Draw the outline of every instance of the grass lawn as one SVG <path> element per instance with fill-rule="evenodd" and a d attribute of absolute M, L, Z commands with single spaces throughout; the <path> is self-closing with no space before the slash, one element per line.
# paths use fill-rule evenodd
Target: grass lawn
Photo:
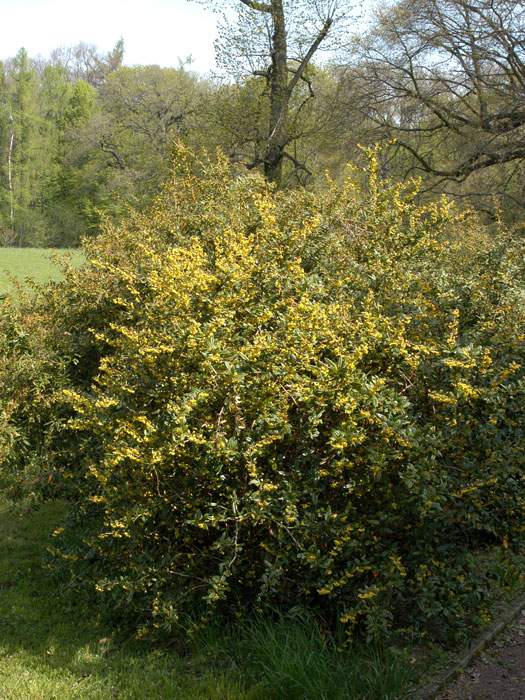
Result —
<path fill-rule="evenodd" d="M 404 654 L 366 650 L 361 654 L 339 654 L 325 644 L 317 629 L 299 624 L 258 622 L 245 631 L 211 631 L 195 642 L 194 649 L 184 653 L 151 648 L 146 642 L 126 641 L 92 608 L 59 589 L 42 566 L 42 555 L 51 532 L 57 527 L 68 506 L 60 502 L 48 502 L 37 506 L 11 502 L 0 496 L 0 700 L 70 700 L 74 698 L 85 700 L 143 700 L 372 700 L 400 700 L 407 697 L 412 671 Z"/>
<path fill-rule="evenodd" d="M 102 624 L 95 612 L 75 603 L 71 598 L 54 589 L 41 565 L 44 543 L 64 512 L 64 503 L 50 503 L 31 509 L 11 505 L 5 501 L 0 506 L 0 700 L 67 700 L 74 698 L 105 700 L 109 698 L 165 700 L 173 698 L 244 698 L 237 680 L 223 678 L 216 669 L 206 671 L 196 662 L 154 651 L 115 643 L 113 631 Z"/>
<path fill-rule="evenodd" d="M 50 280 L 59 280 L 62 275 L 61 267 L 52 260 L 53 256 L 66 259 L 71 265 L 80 265 L 84 259 L 82 251 L 78 249 L 67 250 L 63 249 L 57 250 L 29 248 L 0 248 L 0 296 L 13 287 L 11 276 L 20 282 L 29 277 L 40 283 L 44 283 Z"/>

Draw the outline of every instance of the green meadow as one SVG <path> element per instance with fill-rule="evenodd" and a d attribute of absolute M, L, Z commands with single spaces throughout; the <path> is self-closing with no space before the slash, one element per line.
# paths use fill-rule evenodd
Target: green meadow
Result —
<path fill-rule="evenodd" d="M 29 288 L 25 280 L 30 279 L 38 283 L 44 283 L 51 280 L 58 281 L 62 276 L 61 260 L 75 266 L 81 264 L 84 259 L 81 249 L 59 249 L 55 250 L 34 248 L 0 248 L 0 297 L 19 283 L 25 288 Z"/>

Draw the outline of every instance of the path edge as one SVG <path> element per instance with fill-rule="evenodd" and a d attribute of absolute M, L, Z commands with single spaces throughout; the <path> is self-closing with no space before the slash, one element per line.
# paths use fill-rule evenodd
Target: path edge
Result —
<path fill-rule="evenodd" d="M 454 679 L 463 672 L 478 655 L 502 632 L 517 619 L 525 608 L 525 593 L 512 603 L 499 615 L 497 620 L 475 640 L 461 651 L 454 661 L 452 661 L 440 675 L 426 684 L 414 694 L 410 696 L 414 700 L 432 700 Z"/>

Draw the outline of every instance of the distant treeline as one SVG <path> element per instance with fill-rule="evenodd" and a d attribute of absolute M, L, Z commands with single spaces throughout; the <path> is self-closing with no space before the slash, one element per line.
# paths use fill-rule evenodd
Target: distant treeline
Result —
<path fill-rule="evenodd" d="M 150 202 L 171 170 L 171 148 L 177 140 L 193 151 L 207 150 L 213 156 L 218 147 L 242 170 L 246 167 L 269 172 L 270 153 L 278 186 L 322 188 L 326 170 L 335 181 L 344 177 L 346 164 L 359 158 L 359 144 L 387 143 L 381 154 L 382 173 L 395 181 L 420 176 L 422 198 L 445 193 L 494 220 L 501 216 L 511 221 L 523 221 L 525 194 L 525 12 L 521 3 L 510 0 L 403 0 L 376 14 L 368 35 L 356 39 L 349 21 L 336 39 L 343 48 L 329 66 L 312 62 L 313 51 L 344 16 L 343 4 L 331 2 L 320 35 L 308 25 L 319 3 L 303 0 L 287 9 L 288 52 L 284 65 L 290 77 L 287 85 L 278 86 L 274 32 L 260 31 L 279 20 L 273 10 L 244 12 L 221 35 L 223 78 L 198 75 L 186 64 L 173 69 L 156 66 L 123 67 L 124 47 L 122 39 L 105 55 L 89 44 L 57 49 L 46 59 L 29 57 L 24 49 L 0 64 L 0 245 L 69 247 L 78 245 L 82 236 L 97 233 L 101 216 L 118 219 L 129 206 L 140 209 Z M 271 140 L 284 122 L 286 127 L 276 152 Z M 291 16 L 300 10 L 303 22 Z"/>

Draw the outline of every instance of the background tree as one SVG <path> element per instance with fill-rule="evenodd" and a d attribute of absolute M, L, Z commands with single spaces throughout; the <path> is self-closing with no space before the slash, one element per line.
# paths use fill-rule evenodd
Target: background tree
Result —
<path fill-rule="evenodd" d="M 107 76 L 121 67 L 124 55 L 124 43 L 121 37 L 111 51 L 106 54 L 100 54 L 95 45 L 81 42 L 71 47 L 59 47 L 51 52 L 50 62 L 65 68 L 71 82 L 82 80 L 97 88 L 103 83 Z"/>
<path fill-rule="evenodd" d="M 246 164 L 250 167 L 260 166 L 268 141 L 268 125 L 271 115 L 266 80 L 258 75 L 239 76 L 235 82 L 227 81 L 212 82 L 207 85 L 198 103 L 196 127 L 189 142 L 197 147 L 212 150 L 217 146 L 228 156 L 231 162 Z M 333 154 L 339 155 L 340 146 L 331 143 L 335 134 L 339 135 L 340 113 L 338 109 L 339 86 L 331 70 L 311 64 L 305 72 L 305 79 L 300 81 L 290 98 L 288 116 L 288 143 L 283 161 L 280 184 L 282 188 L 295 183 L 312 184 L 320 173 L 332 166 Z"/>
<path fill-rule="evenodd" d="M 15 235 L 12 226 L 12 191 L 9 178 L 10 160 L 14 137 L 12 125 L 12 117 L 10 107 L 10 101 L 8 97 L 8 77 L 6 67 L 3 62 L 0 62 L 0 245 L 7 245 L 13 243 Z"/>
<path fill-rule="evenodd" d="M 97 232 L 101 212 L 117 218 L 131 205 L 140 208 L 154 197 L 161 181 L 169 175 L 171 164 L 171 146 L 176 139 L 189 139 L 196 129 L 196 107 L 207 87 L 207 83 L 181 65 L 177 70 L 152 66 L 120 67 L 124 45 L 119 41 L 113 50 L 105 55 L 99 54 L 95 47 L 82 43 L 74 47 L 55 50 L 50 60 L 30 59 L 24 49 L 0 66 L 0 244 L 70 246 L 78 245 L 82 236 Z"/>
<path fill-rule="evenodd" d="M 7 195 L 3 197 L 2 228 L 11 232 L 12 239 L 22 246 L 26 237 L 37 240 L 41 227 L 42 199 L 42 182 L 38 174 L 42 172 L 42 154 L 39 149 L 40 136 L 44 128 L 37 99 L 37 81 L 34 69 L 25 49 L 21 49 L 14 59 L 7 62 L 2 81 L 3 122 L 2 145 L 2 186 Z"/>
<path fill-rule="evenodd" d="M 403 0 L 393 6 L 386 6 L 378 11 L 371 32 L 359 43 L 353 56 L 354 65 L 346 70 L 344 79 L 351 94 L 351 113 L 358 113 L 375 126 L 370 132 L 370 140 L 386 137 L 396 137 L 396 149 L 405 151 L 399 162 L 404 164 L 406 172 L 422 174 L 430 188 L 471 195 L 489 206 L 493 194 L 497 194 L 522 214 L 525 203 L 522 181 L 525 156 L 525 5 L 517 0 Z"/>
<path fill-rule="evenodd" d="M 257 146 L 252 156 L 245 164 L 250 168 L 262 165 L 267 179 L 278 184 L 283 184 L 283 161 L 291 162 L 294 173 L 307 170 L 289 147 L 294 140 L 295 135 L 291 125 L 294 97 L 306 83 L 305 101 L 315 96 L 307 72 L 313 57 L 322 45 L 327 46 L 329 37 L 333 37 L 337 27 L 342 28 L 345 15 L 342 2 L 338 0 L 237 0 L 233 3 L 238 15 L 235 22 L 225 19 L 217 46 L 218 60 L 223 67 L 238 77 L 247 72 L 264 80 L 265 88 L 262 97 L 267 100 L 267 123 L 264 143 Z"/>
<path fill-rule="evenodd" d="M 161 182 L 169 176 L 171 165 L 171 148 L 176 139 L 187 138 L 193 130 L 194 113 L 205 83 L 183 67 L 175 69 L 152 66 L 122 67 L 109 75 L 96 92 L 96 104 L 85 121 L 73 124 L 68 133 L 69 148 L 65 157 L 72 170 L 77 172 L 77 185 L 99 209 L 111 214 L 122 212 L 124 202 L 139 208 L 154 197 Z"/>
<path fill-rule="evenodd" d="M 71 155 L 74 142 L 74 135 L 83 130 L 90 116 L 96 108 L 97 96 L 95 89 L 82 79 L 71 84 L 66 74 L 65 79 L 65 90 L 61 95 L 60 108 L 55 118 L 56 128 L 54 134 L 54 150 L 51 173 L 47 185 L 48 196 L 46 204 L 46 214 L 47 236 L 54 247 L 69 247 L 78 245 L 80 238 L 90 232 L 92 219 L 98 220 L 93 211 L 95 204 L 96 178 L 87 188 L 83 172 L 85 162 L 73 163 Z M 45 69 L 50 72 L 59 71 L 64 75 L 64 69 L 60 66 L 49 66 Z M 56 90 L 50 90 L 50 99 L 57 99 Z"/>

